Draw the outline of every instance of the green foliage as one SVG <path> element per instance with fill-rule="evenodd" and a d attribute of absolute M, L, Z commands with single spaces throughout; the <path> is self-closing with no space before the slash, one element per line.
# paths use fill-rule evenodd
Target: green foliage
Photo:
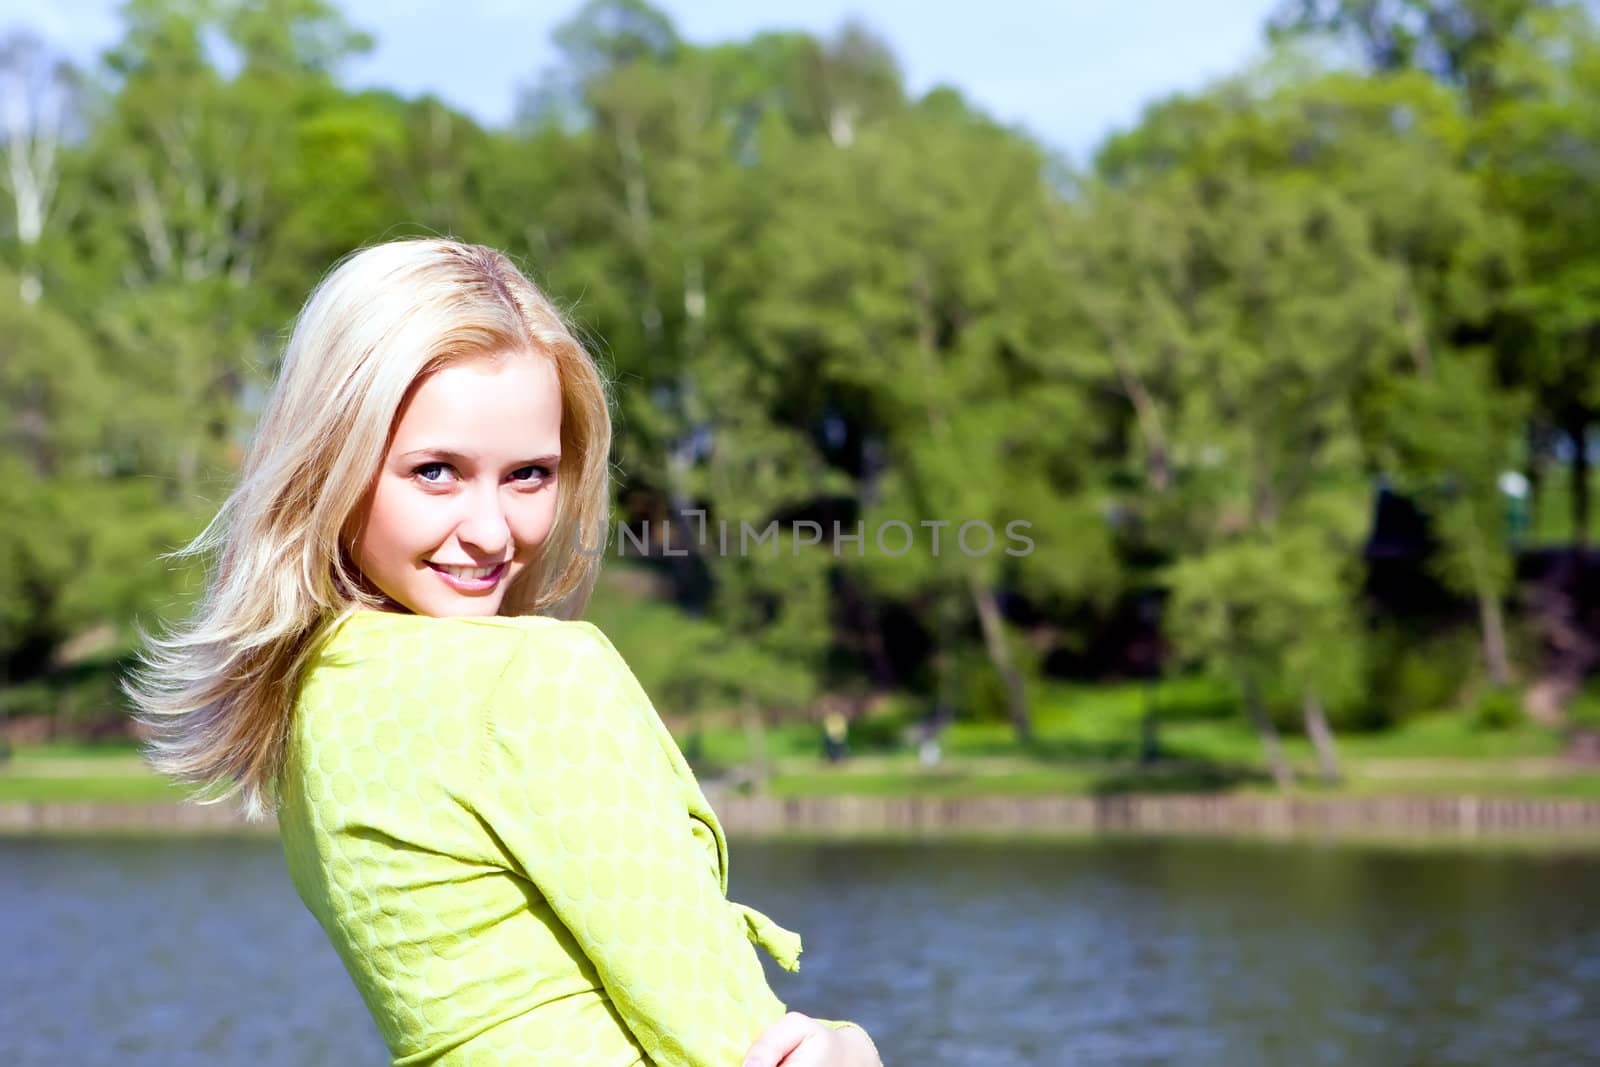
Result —
<path fill-rule="evenodd" d="M 964 650 L 954 658 L 955 688 L 955 712 L 959 720 L 977 722 L 1005 722 L 1008 718 L 1008 694 L 1004 680 L 981 647 L 975 646 Z M 1039 678 L 1039 657 L 1027 643 L 1008 633 L 1007 638 L 1009 651 L 1026 687 L 1037 690 Z"/>
<path fill-rule="evenodd" d="M 1600 729 L 1600 679 L 1591 678 L 1585 684 L 1571 702 L 1568 710 L 1570 723 L 1576 727 L 1590 729 Z"/>
<path fill-rule="evenodd" d="M 0 691 L 0 719 L 41 716 L 53 719 L 56 728 L 69 731 L 79 727 L 100 727 L 118 720 L 123 716 L 123 701 L 118 682 L 120 675 L 131 665 L 126 658 L 100 655 L 92 659 L 53 669 L 42 675 Z"/>
<path fill-rule="evenodd" d="M 1483 360 L 1465 353 L 1437 364 L 1433 376 L 1400 378 L 1392 383 L 1390 426 L 1396 452 L 1405 470 L 1415 472 L 1411 494 L 1431 512 L 1446 546 L 1435 563 L 1446 584 L 1464 593 L 1503 596 L 1511 578 L 1511 560 L 1504 504 L 1497 482 L 1499 473 L 1513 465 L 1515 438 L 1525 410 L 1523 398 L 1490 382 Z"/>
<path fill-rule="evenodd" d="M 1380 630 L 1370 645 L 1373 651 L 1365 687 L 1366 699 L 1348 724 L 1363 729 L 1381 729 L 1415 718 L 1457 708 L 1471 683 L 1481 675 L 1476 644 L 1471 633 L 1460 629 L 1431 634 L 1412 633 L 1391 625 Z"/>
<path fill-rule="evenodd" d="M 18 299 L 13 277 L 0 272 L 0 443 L 0 513 L 7 517 L 0 525 L 0 662 L 19 648 L 49 649 L 79 632 L 108 620 L 121 623 L 176 596 L 182 576 L 167 571 L 155 558 L 193 533 L 193 518 L 165 499 L 154 481 L 117 468 L 128 422 L 93 339 L 50 305 L 27 306 Z M 12 665 L 12 676 L 25 679 L 42 671 L 45 663 L 33 659 Z"/>
<path fill-rule="evenodd" d="M 904 749 L 920 718 L 918 705 L 910 701 L 900 701 L 890 708 L 850 721 L 847 739 L 851 754 L 900 751 Z"/>
<path fill-rule="evenodd" d="M 1523 713 L 1517 692 L 1495 687 L 1487 689 L 1479 695 L 1471 710 L 1471 722 L 1474 729 L 1491 732 L 1509 729 L 1523 719 Z"/>
<path fill-rule="evenodd" d="M 761 601 L 774 606 L 776 615 L 765 619 L 747 618 L 746 627 L 732 631 L 715 618 L 690 616 L 677 607 L 640 593 L 640 573 L 619 566 L 597 592 L 587 617 L 607 633 L 664 716 L 735 710 L 745 705 L 792 714 L 803 713 L 820 693 L 820 657 L 826 630 L 804 612 L 806 598 L 799 592 L 796 567 L 782 570 L 775 581 L 794 580 L 793 594 L 781 602 Z"/>
<path fill-rule="evenodd" d="M 914 677 L 840 677 L 839 662 L 865 662 L 883 606 L 920 610 L 960 715 L 950 744 L 1001 745 L 1015 716 L 978 622 L 1019 604 L 1043 631 L 1083 628 L 1137 587 L 1168 593 L 1159 706 L 1177 730 L 1225 732 L 1248 691 L 1286 727 L 1312 697 L 1339 727 L 1401 726 L 1533 661 L 1506 609 L 1515 562 L 1497 482 L 1507 469 L 1555 470 L 1554 440 L 1582 440 L 1600 412 L 1600 200 L 1593 196 L 1600 37 L 1584 9 L 1534 0 L 1285 0 L 1273 21 L 1280 38 L 1326 33 L 1356 41 L 1368 64 L 1334 72 L 1290 55 L 1151 108 L 1077 175 L 949 89 L 910 94 L 890 46 L 855 24 L 827 38 L 779 32 L 702 48 L 644 0 L 592 0 L 557 32 L 558 61 L 529 95 L 513 129 L 486 129 L 435 99 L 340 88 L 338 67 L 372 43 L 327 0 L 134 0 L 61 148 L 61 206 L 28 243 L 7 214 L 0 237 L 0 653 L 14 683 L 6 707 L 85 711 L 102 698 L 49 672 L 63 646 L 86 630 L 180 610 L 200 577 L 156 561 L 195 532 L 237 468 L 290 315 L 316 279 L 350 248 L 401 234 L 444 232 L 506 248 L 571 311 L 617 381 L 617 460 L 627 498 L 654 516 L 702 508 L 710 525 L 781 522 L 779 553 L 699 550 L 700 614 L 608 584 L 593 609 L 667 715 L 771 717 L 771 750 L 812 744 L 805 720 L 827 691 L 913 685 Z M 1475 633 L 1370 635 L 1358 594 L 1373 485 L 1382 477 L 1426 510 L 1440 545 L 1429 565 L 1474 608 Z M 1133 741 L 1146 689 L 1072 698 L 1101 752 Z M 1058 708 L 1016 621 L 1001 621 L 1040 732 Z M 866 542 L 789 550 L 797 516 L 826 513 L 861 521 Z M 901 708 L 857 725 L 862 744 L 887 745 L 925 709 Z M 985 522 L 999 537 L 989 553 L 963 552 L 955 537 L 963 522 Z M 1570 536 L 1586 535 L 1586 472 L 1572 464 Z M 910 552 L 880 550 L 875 533 L 891 521 L 916 531 Z M 1500 722 L 1503 693 L 1458 718 Z M 1005 552 L 1017 521 L 1033 550 Z"/>
<path fill-rule="evenodd" d="M 700 659 L 719 644 L 722 634 L 712 622 L 686 615 L 683 611 L 635 589 L 634 582 L 645 574 L 615 564 L 604 576 L 586 615 L 611 639 L 663 716 L 673 716 L 700 711 L 709 703 L 699 665 Z"/>
<path fill-rule="evenodd" d="M 1161 723 L 1203 722 L 1230 718 L 1238 714 L 1238 699 L 1232 685 L 1225 680 L 1202 674 L 1189 674 L 1156 682 L 1151 698 Z"/>
<path fill-rule="evenodd" d="M 1379 70 L 1419 69 L 1464 89 L 1470 101 L 1480 102 L 1500 88 L 1495 61 L 1498 50 L 1540 12 L 1561 9 L 1567 0 L 1282 0 L 1270 26 L 1274 34 L 1321 33 L 1355 43 L 1371 66 Z"/>

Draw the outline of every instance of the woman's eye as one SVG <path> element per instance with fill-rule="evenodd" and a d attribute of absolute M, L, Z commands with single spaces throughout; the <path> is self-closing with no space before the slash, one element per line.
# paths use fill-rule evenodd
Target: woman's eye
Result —
<path fill-rule="evenodd" d="M 433 476 L 437 474 L 441 475 L 450 470 L 449 464 L 434 462 L 421 465 L 414 469 L 413 476 L 418 477 L 427 482 L 440 482 L 444 478 Z"/>
<path fill-rule="evenodd" d="M 548 468 L 536 465 L 531 465 L 515 470 L 512 475 L 514 480 L 531 483 L 540 483 L 547 479 L 551 473 Z"/>

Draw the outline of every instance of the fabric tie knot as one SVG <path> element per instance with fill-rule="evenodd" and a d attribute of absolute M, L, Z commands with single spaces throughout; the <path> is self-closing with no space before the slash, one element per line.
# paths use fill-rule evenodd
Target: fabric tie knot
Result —
<path fill-rule="evenodd" d="M 745 923 L 749 937 L 767 951 L 770 956 L 786 971 L 795 972 L 799 970 L 798 958 L 802 950 L 801 936 L 780 926 L 761 912 L 742 904 L 733 903 L 733 907 L 739 912 Z"/>

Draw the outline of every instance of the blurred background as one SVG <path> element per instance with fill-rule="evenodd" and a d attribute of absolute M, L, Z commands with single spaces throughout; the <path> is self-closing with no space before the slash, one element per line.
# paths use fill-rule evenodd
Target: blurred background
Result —
<path fill-rule="evenodd" d="M 1600 5 L 1539 0 L 1277 0 L 928 4 L 375 2 L 371 0 L 0 0 L 0 826 L 121 826 L 130 810 L 173 810 L 183 794 L 143 771 L 116 682 L 146 629 L 183 617 L 204 575 L 158 557 L 198 533 L 229 489 L 296 309 L 320 276 L 348 250 L 398 236 L 444 233 L 507 250 L 568 312 L 617 385 L 617 477 L 611 557 L 589 614 L 623 651 L 705 781 L 766 831 L 845 798 L 885 827 L 909 809 L 971 826 L 992 801 L 1195 805 L 1233 831 L 1332 810 L 1448 848 L 1095 838 L 1051 845 L 1048 805 L 1018 806 L 1028 840 L 958 845 L 930 839 L 747 844 L 733 888 L 808 935 L 807 973 L 773 980 L 796 1008 L 864 1021 L 892 1061 L 935 1063 L 1570 1063 L 1600 1061 L 1600 934 L 1581 912 L 1600 880 L 1600 554 L 1591 544 L 1600 437 Z M 0 945 L 44 967 L 25 987 L 0 980 L 0 1044 L 20 1063 L 382 1062 L 382 1047 L 336 960 L 293 896 L 270 838 L 62 839 L 0 836 Z M 778 550 L 718 551 L 716 530 L 776 525 Z M 1481 810 L 1494 810 L 1517 845 L 1460 845 Z"/>

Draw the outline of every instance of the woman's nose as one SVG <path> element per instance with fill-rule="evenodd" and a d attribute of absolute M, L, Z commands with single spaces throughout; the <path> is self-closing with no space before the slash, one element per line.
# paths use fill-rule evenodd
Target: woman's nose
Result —
<path fill-rule="evenodd" d="M 457 536 L 464 544 L 471 545 L 480 555 L 498 558 L 503 555 L 510 540 L 510 531 L 498 487 L 475 487 L 468 496 L 466 513 L 457 528 Z"/>

